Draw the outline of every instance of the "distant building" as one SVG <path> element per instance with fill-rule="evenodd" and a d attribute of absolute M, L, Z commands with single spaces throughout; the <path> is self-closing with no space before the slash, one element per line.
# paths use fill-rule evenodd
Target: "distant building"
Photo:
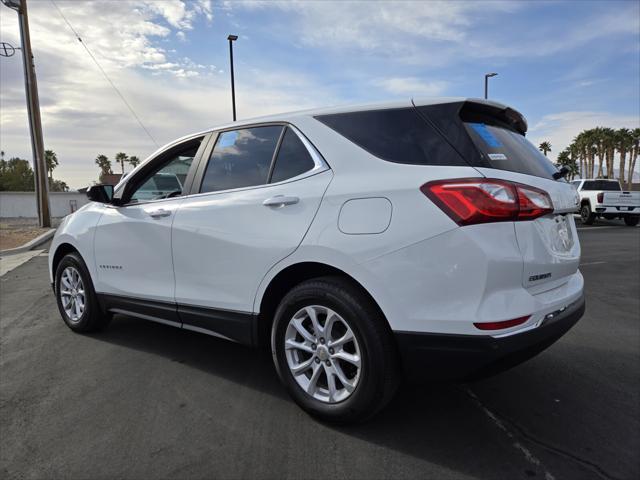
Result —
<path fill-rule="evenodd" d="M 122 174 L 116 174 L 112 173 L 110 174 L 104 174 L 100 176 L 99 181 L 100 183 L 108 185 L 116 185 L 120 180 L 122 176 Z"/>

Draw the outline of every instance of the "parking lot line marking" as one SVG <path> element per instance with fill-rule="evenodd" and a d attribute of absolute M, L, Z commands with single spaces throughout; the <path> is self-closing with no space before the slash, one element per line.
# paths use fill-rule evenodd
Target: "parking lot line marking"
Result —
<path fill-rule="evenodd" d="M 507 426 L 492 411 L 487 408 L 474 392 L 467 388 L 464 391 L 471 397 L 474 402 L 496 426 L 506 434 L 508 438 L 514 441 L 513 446 L 514 448 L 522 453 L 527 462 L 542 470 L 544 473 L 545 480 L 555 480 L 555 477 L 551 474 L 537 457 L 527 448 L 519 442 L 517 436 L 507 428 Z"/>
<path fill-rule="evenodd" d="M 578 266 L 582 266 L 595 265 L 608 263 L 605 261 L 596 261 L 594 262 L 588 262 L 582 263 Z"/>

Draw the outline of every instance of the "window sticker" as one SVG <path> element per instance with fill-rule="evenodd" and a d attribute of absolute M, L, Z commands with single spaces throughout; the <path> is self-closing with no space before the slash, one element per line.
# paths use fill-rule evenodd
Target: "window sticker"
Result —
<path fill-rule="evenodd" d="M 503 146 L 498 139 L 492 134 L 484 123 L 470 123 L 471 126 L 476 132 L 490 148 L 498 148 Z"/>
<path fill-rule="evenodd" d="M 238 134 L 237 131 L 228 131 L 230 132 L 225 132 L 221 134 L 218 144 L 220 148 L 226 148 L 234 145 L 236 142 Z"/>
<path fill-rule="evenodd" d="M 507 156 L 501 153 L 489 153 L 488 156 L 491 160 L 508 160 Z"/>

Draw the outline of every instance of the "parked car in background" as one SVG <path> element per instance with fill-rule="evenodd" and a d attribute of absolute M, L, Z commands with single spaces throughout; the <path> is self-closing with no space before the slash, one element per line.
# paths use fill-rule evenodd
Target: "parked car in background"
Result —
<path fill-rule="evenodd" d="M 602 217 L 609 220 L 622 218 L 627 226 L 636 226 L 640 219 L 640 192 L 623 191 L 619 181 L 610 179 L 579 179 L 572 182 L 580 196 L 580 216 L 583 224 L 591 225 L 596 218 Z"/>
<path fill-rule="evenodd" d="M 496 373 L 532 357 L 556 341 L 577 322 L 584 312 L 583 278 L 579 270 L 580 247 L 573 217 L 578 205 L 575 191 L 549 160 L 524 138 L 528 126 L 522 114 L 504 105 L 484 100 L 448 98 L 315 110 L 240 121 L 185 137 L 159 150 L 115 187 L 93 186 L 87 193 L 94 202 L 65 218 L 54 238 L 49 253 L 50 276 L 62 318 L 73 332 L 89 332 L 105 327 L 113 314 L 124 314 L 251 345 L 269 345 L 279 377 L 295 401 L 306 411 L 330 422 L 364 421 L 381 409 L 392 397 L 402 376 L 416 380 L 470 378 Z M 156 198 L 148 198 L 146 185 L 165 184 L 167 172 L 177 172 L 176 161 L 187 172 L 178 192 L 175 181 Z"/>

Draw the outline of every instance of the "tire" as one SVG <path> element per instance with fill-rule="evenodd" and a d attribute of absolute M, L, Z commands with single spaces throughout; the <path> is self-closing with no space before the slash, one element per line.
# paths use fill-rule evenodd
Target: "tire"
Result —
<path fill-rule="evenodd" d="M 580 215 L 582 224 L 588 225 L 592 225 L 593 224 L 596 217 L 592 212 L 589 204 L 584 204 L 581 208 Z"/>
<path fill-rule="evenodd" d="M 364 421 L 378 412 L 391 400 L 398 386 L 400 375 L 397 351 L 391 332 L 385 318 L 373 301 L 357 286 L 345 279 L 331 276 L 318 278 L 301 283 L 285 295 L 276 311 L 271 336 L 272 353 L 278 375 L 295 402 L 308 413 L 322 420 L 333 423 L 355 423 Z M 289 364 L 297 361 L 302 364 L 310 361 L 310 366 L 295 377 Z M 306 340 L 292 324 L 295 316 L 315 344 Z M 285 341 L 296 341 L 312 348 L 308 351 L 285 347 Z M 314 311 L 322 330 L 316 334 L 308 308 Z M 329 378 L 328 371 L 334 379 L 335 393 L 333 399 L 329 397 Z M 339 337 L 347 338 L 350 330 L 354 339 L 340 346 L 335 342 Z M 359 357 L 360 367 L 339 357 L 351 354 L 351 359 Z M 328 339 L 324 338 L 328 318 L 332 319 Z M 307 383 L 311 393 L 307 393 L 300 383 Z M 350 389 L 339 378 L 347 379 Z M 311 385 L 315 375 L 315 388 Z"/>
<path fill-rule="evenodd" d="M 75 332 L 84 333 L 98 331 L 106 327 L 111 319 L 111 315 L 106 315 L 101 312 L 89 272 L 79 253 L 73 252 L 64 256 L 57 266 L 55 276 L 55 294 L 58 308 L 63 319 L 68 327 Z M 70 296 L 64 292 L 71 292 Z"/>
<path fill-rule="evenodd" d="M 640 215 L 625 215 L 624 217 L 624 221 L 627 226 L 637 226 L 640 220 Z"/>

